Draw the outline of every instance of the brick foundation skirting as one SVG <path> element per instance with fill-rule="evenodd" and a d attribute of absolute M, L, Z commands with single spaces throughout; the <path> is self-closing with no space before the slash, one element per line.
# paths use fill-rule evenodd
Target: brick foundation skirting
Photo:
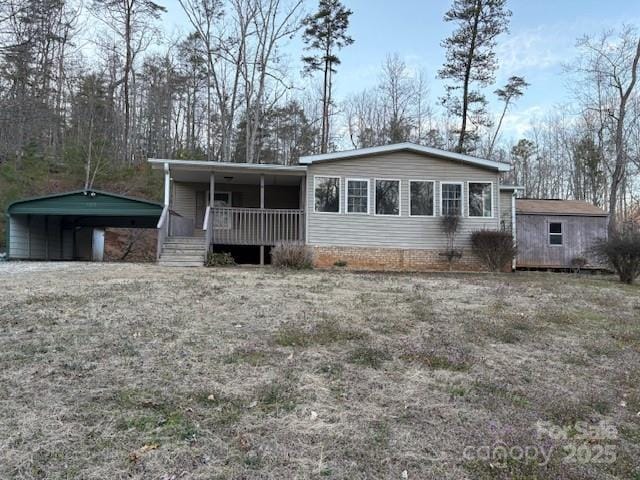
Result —
<path fill-rule="evenodd" d="M 446 257 L 442 256 L 443 249 L 407 249 L 376 247 L 317 246 L 312 246 L 314 253 L 314 263 L 317 268 L 329 268 L 335 266 L 335 262 L 346 262 L 345 268 L 356 270 L 404 271 L 449 271 L 449 264 Z M 482 271 L 487 270 L 475 255 L 469 250 L 464 250 L 461 259 L 453 261 L 452 271 Z"/>

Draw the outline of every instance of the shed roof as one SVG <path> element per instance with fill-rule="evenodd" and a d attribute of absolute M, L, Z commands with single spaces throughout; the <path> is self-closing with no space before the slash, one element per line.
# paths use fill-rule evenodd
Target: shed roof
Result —
<path fill-rule="evenodd" d="M 9 215 L 23 214 L 36 215 L 81 215 L 119 217 L 117 216 L 136 217 L 160 217 L 163 208 L 161 204 L 149 201 L 96 190 L 80 190 L 37 197 L 16 201 L 8 206 L 7 211 Z"/>
<path fill-rule="evenodd" d="M 607 216 L 608 214 L 600 208 L 581 200 L 538 199 L 516 199 L 516 214 L 546 215 L 558 215 L 581 216 Z"/>

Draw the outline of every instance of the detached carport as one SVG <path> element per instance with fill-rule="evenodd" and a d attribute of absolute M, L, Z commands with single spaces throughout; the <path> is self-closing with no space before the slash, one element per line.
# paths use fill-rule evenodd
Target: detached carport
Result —
<path fill-rule="evenodd" d="M 161 204 L 105 192 L 91 190 L 87 191 L 75 191 L 21 200 L 10 204 L 7 210 L 7 250 L 9 259 L 48 260 L 92 260 L 101 261 L 104 248 L 104 229 L 109 227 L 118 228 L 155 228 L 163 209 Z"/>

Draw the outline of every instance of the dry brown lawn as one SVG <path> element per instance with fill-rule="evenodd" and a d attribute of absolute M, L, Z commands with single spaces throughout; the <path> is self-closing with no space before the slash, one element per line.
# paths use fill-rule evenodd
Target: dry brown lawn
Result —
<path fill-rule="evenodd" d="M 489 275 L 423 274 L 360 274 L 337 271 L 290 272 L 256 268 L 202 269 L 164 269 L 153 265 L 39 264 L 0 264 L 0 478 L 289 479 L 565 478 L 640 479 L 640 287 L 622 285 L 607 277 L 535 273 Z M 610 437 L 584 440 L 584 426 L 608 426 Z M 521 458 L 513 447 L 551 453 L 547 463 L 531 455 Z M 565 430 L 550 436 L 536 426 L 541 421 Z"/>

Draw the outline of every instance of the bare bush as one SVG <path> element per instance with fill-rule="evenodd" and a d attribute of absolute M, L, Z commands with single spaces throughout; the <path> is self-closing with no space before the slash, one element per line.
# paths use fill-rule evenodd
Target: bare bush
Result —
<path fill-rule="evenodd" d="M 273 247 L 271 251 L 271 262 L 273 266 L 277 267 L 299 269 L 309 269 L 313 267 L 313 253 L 310 248 L 303 244 L 296 243 L 282 242 Z"/>
<path fill-rule="evenodd" d="M 208 252 L 205 265 L 208 267 L 229 266 L 237 265 L 232 255 L 228 252 Z"/>
<path fill-rule="evenodd" d="M 609 238 L 598 241 L 593 248 L 593 253 L 597 258 L 611 267 L 619 277 L 621 282 L 631 285 L 640 274 L 640 230 L 635 226 L 628 226 L 613 234 Z"/>
<path fill-rule="evenodd" d="M 501 270 L 511 262 L 515 256 L 516 250 L 512 236 L 509 232 L 489 230 L 481 230 L 473 233 L 471 239 L 473 252 L 483 263 L 488 269 L 495 272 Z"/>

